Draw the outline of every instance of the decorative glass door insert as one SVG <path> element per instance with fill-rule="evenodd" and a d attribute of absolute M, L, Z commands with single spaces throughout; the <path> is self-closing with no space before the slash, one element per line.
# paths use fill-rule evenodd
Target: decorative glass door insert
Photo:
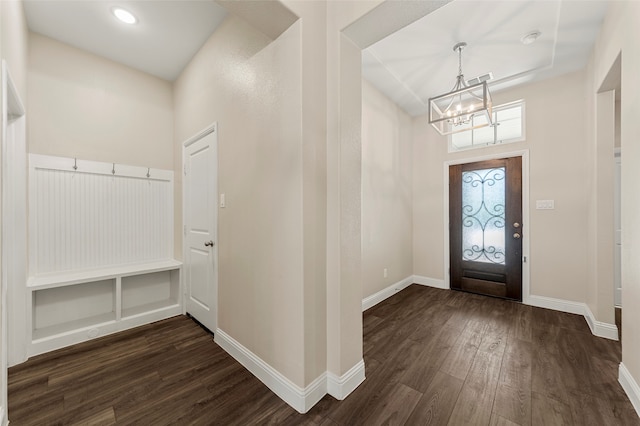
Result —
<path fill-rule="evenodd" d="M 477 170 L 462 172 L 462 260 L 492 263 L 505 265 L 505 167 L 498 168 Z"/>

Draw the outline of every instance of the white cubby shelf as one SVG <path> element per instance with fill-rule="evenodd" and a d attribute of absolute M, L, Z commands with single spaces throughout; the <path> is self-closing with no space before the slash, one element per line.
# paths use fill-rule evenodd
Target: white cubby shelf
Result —
<path fill-rule="evenodd" d="M 182 262 L 168 258 L 168 260 L 131 264 L 96 269 L 49 273 L 30 277 L 27 284 L 30 293 L 31 309 L 31 341 L 29 357 L 141 325 L 182 314 L 181 299 L 181 276 Z"/>

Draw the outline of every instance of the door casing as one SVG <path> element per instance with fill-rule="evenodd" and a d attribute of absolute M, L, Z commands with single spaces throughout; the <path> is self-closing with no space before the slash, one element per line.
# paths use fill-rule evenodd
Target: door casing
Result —
<path fill-rule="evenodd" d="M 443 245 L 444 247 L 444 280 L 446 288 L 451 288 L 450 282 L 451 282 L 449 269 L 450 265 L 450 247 L 449 216 L 449 166 L 510 157 L 522 157 L 522 219 L 523 223 L 522 232 L 522 252 L 524 260 L 522 266 L 522 303 L 526 304 L 530 304 L 530 261 L 529 254 L 530 250 L 529 243 L 530 222 L 529 205 L 529 149 L 526 150 L 499 152 L 481 156 L 467 157 L 455 160 L 445 161 L 443 166 L 443 183 L 444 237 Z"/>
<path fill-rule="evenodd" d="M 615 166 L 614 179 L 614 231 L 615 235 L 614 246 L 614 304 L 617 308 L 622 306 L 622 290 L 621 267 L 621 215 L 621 148 L 614 148 L 614 155 Z"/>

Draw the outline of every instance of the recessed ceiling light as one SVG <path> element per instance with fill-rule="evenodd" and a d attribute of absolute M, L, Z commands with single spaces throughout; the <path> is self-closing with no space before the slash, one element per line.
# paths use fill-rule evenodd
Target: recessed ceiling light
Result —
<path fill-rule="evenodd" d="M 524 35 L 521 39 L 522 44 L 527 45 L 534 43 L 540 36 L 542 34 L 540 31 L 536 30 L 528 33 Z"/>
<path fill-rule="evenodd" d="M 137 18 L 130 12 L 122 8 L 118 7 L 114 7 L 112 10 L 113 15 L 119 20 L 124 23 L 129 24 L 133 24 L 137 23 Z"/>

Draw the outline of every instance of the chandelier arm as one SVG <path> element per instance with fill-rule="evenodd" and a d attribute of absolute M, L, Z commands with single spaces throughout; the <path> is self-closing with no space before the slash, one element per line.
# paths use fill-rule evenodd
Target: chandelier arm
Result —
<path fill-rule="evenodd" d="M 474 98 L 478 100 L 480 100 L 484 101 L 484 97 L 480 96 L 478 96 L 474 94 L 471 92 L 469 92 L 469 95 Z"/>
<path fill-rule="evenodd" d="M 449 103 L 445 109 L 444 107 L 443 113 L 445 113 L 449 111 L 453 104 L 455 100 L 455 97 L 452 97 L 450 102 Z"/>

